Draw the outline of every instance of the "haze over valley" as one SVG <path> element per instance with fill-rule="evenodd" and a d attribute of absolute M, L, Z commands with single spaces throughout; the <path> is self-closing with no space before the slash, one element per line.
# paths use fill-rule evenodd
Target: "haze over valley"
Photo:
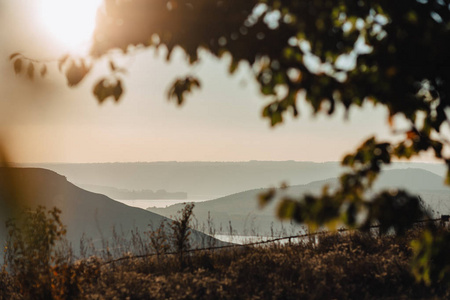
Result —
<path fill-rule="evenodd" d="M 195 218 L 198 223 L 207 225 L 207 232 L 212 228 L 214 232 L 221 234 L 275 236 L 295 235 L 306 230 L 298 224 L 286 221 L 282 222 L 276 217 L 278 201 L 274 200 L 263 209 L 260 208 L 258 199 L 260 194 L 267 192 L 267 189 L 254 189 L 208 201 L 196 203 L 194 210 Z M 405 168 L 385 171 L 369 193 L 375 194 L 384 189 L 404 189 L 415 195 L 420 196 L 429 212 L 437 218 L 442 214 L 450 214 L 450 187 L 444 185 L 443 177 L 422 169 Z M 337 177 L 324 180 L 316 181 L 302 185 L 293 185 L 278 191 L 281 195 L 297 198 L 307 194 L 319 195 L 326 184 L 332 190 L 338 183 Z M 176 204 L 165 208 L 148 208 L 148 210 L 167 217 L 173 216 L 182 208 L 184 204 Z"/>
<path fill-rule="evenodd" d="M 265 162 L 253 161 L 248 162 L 171 162 L 137 163 L 81 164 L 54 164 L 38 165 L 51 169 L 59 174 L 41 169 L 19 169 L 26 183 L 28 193 L 25 198 L 31 199 L 33 195 L 37 195 L 36 203 L 57 207 L 63 210 L 63 220 L 68 224 L 68 238 L 75 245 L 84 233 L 96 240 L 111 239 L 112 227 L 119 228 L 126 235 L 137 229 L 144 231 L 148 229 L 149 222 L 159 224 L 163 217 L 174 218 L 184 206 L 184 202 L 195 201 L 193 227 L 208 234 L 223 234 L 265 236 L 296 234 L 304 229 L 301 225 L 291 222 L 281 222 L 277 217 L 277 200 L 273 201 L 262 210 L 258 204 L 258 196 L 269 188 L 277 187 L 284 182 L 290 186 L 282 191 L 280 195 L 298 197 L 307 194 L 319 194 L 325 184 L 333 188 L 337 182 L 337 177 L 342 170 L 338 163 L 287 162 Z M 417 163 L 394 163 L 389 170 L 384 171 L 369 194 L 384 189 L 401 188 L 420 196 L 425 203 L 427 209 L 435 215 L 450 213 L 450 188 L 444 186 L 443 169 L 440 165 Z M 118 201 L 140 207 L 135 208 L 116 202 Z M 79 189 L 77 185 L 94 193 Z M 171 192 L 183 190 L 188 192 Z M 102 192 L 112 198 L 105 197 Z M 152 203 L 165 203 L 159 205 Z"/>
<path fill-rule="evenodd" d="M 150 162 L 116 163 L 76 164 L 21 164 L 17 166 L 38 167 L 52 170 L 66 177 L 71 182 L 79 186 L 95 191 L 100 191 L 96 186 L 111 187 L 117 189 L 125 189 L 130 191 L 149 190 L 155 191 L 164 190 L 170 193 L 177 192 L 187 193 L 187 200 L 209 200 L 253 189 L 276 187 L 283 183 L 290 185 L 301 185 L 321 180 L 338 177 L 345 169 L 337 162 L 326 162 L 322 163 L 312 162 L 286 161 L 258 161 L 236 162 Z M 396 162 L 386 169 L 419 168 L 427 170 L 441 176 L 445 176 L 445 167 L 441 164 Z"/>

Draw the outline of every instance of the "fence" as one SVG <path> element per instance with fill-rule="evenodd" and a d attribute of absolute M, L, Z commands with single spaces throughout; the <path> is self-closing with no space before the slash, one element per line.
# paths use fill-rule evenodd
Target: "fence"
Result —
<path fill-rule="evenodd" d="M 186 253 L 190 253 L 204 251 L 210 251 L 233 248 L 244 247 L 249 247 L 279 242 L 287 239 L 290 244 L 292 240 L 301 239 L 323 235 L 335 232 L 346 232 L 350 231 L 361 230 L 361 228 L 341 228 L 336 231 L 320 231 L 316 232 L 277 238 L 261 241 L 243 244 L 233 244 L 222 246 L 210 247 L 198 248 L 190 249 L 183 252 Z M 167 252 L 159 254 L 153 253 L 143 255 L 129 256 L 125 256 L 115 259 L 110 260 L 103 263 L 103 265 L 107 265 L 113 263 L 130 259 L 138 259 L 150 257 L 158 255 L 174 255 L 181 254 L 177 251 L 172 252 Z M 450 215 L 442 215 L 441 218 L 420 220 L 413 222 L 415 224 L 435 222 L 439 221 L 442 225 L 450 221 Z M 372 225 L 367 229 L 375 229 L 380 227 L 380 225 Z"/>

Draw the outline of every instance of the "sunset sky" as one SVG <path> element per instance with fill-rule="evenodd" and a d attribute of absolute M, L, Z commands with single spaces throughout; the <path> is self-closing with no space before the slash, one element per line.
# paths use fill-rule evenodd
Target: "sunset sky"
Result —
<path fill-rule="evenodd" d="M 79 16 L 74 8 L 66 9 L 58 3 L 68 3 L 72 1 L 36 0 L 0 0 L 0 64 L 2 97 L 0 101 L 0 133 L 3 144 L 15 162 L 96 162 L 141 161 L 236 161 L 259 160 L 337 161 L 371 135 L 376 134 L 381 138 L 394 138 L 387 125 L 385 109 L 368 105 L 362 109 L 351 109 L 349 119 L 345 121 L 342 107 L 332 119 L 326 116 L 311 117 L 310 108 L 300 105 L 300 117 L 294 120 L 290 118 L 281 126 L 270 128 L 268 121 L 261 118 L 261 110 L 268 99 L 262 97 L 252 79 L 249 67 L 242 64 L 236 75 L 227 75 L 227 61 L 217 61 L 206 54 L 202 56 L 202 63 L 192 68 L 187 66 L 182 53 L 178 51 L 169 65 L 164 58 L 164 50 L 157 55 L 152 50 L 142 50 L 133 55 L 122 58 L 117 62 L 129 71 L 124 78 L 126 91 L 120 103 L 116 104 L 110 100 L 102 105 L 98 104 L 92 94 L 92 87 L 102 74 L 106 74 L 105 61 L 99 62 L 84 81 L 76 88 L 67 87 L 64 76 L 57 71 L 56 63 L 49 63 L 48 77 L 31 82 L 23 76 L 15 76 L 8 58 L 11 53 L 20 52 L 35 59 L 54 61 L 67 52 L 82 53 L 88 49 L 89 34 L 95 13 L 95 1 L 89 0 L 84 8 L 82 1 L 74 1 L 83 7 Z M 167 88 L 177 75 L 185 75 L 189 73 L 198 75 L 202 81 L 202 89 L 189 96 L 185 105 L 178 107 L 166 98 Z M 77 17 L 71 19 L 68 12 Z"/>

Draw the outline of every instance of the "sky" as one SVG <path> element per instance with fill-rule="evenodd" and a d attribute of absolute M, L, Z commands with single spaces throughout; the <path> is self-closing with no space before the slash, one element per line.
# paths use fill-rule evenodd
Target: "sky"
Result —
<path fill-rule="evenodd" d="M 181 51 L 177 51 L 169 64 L 165 61 L 164 51 L 141 50 L 132 55 L 118 58 L 118 64 L 126 68 L 128 73 L 124 76 L 125 93 L 119 104 L 110 100 L 99 106 L 92 94 L 92 89 L 96 81 L 107 73 L 105 60 L 98 62 L 84 81 L 75 88 L 67 87 L 64 76 L 58 70 L 55 61 L 65 53 L 80 54 L 88 50 L 90 25 L 95 24 L 95 0 L 75 1 L 79 5 L 71 6 L 72 0 L 0 0 L 0 89 L 2 96 L 0 100 L 0 139 L 11 160 L 24 163 L 63 162 L 79 163 L 86 162 L 187 161 L 243 161 L 254 160 L 338 161 L 367 138 L 375 134 L 381 139 L 398 139 L 387 125 L 387 112 L 383 107 L 367 105 L 361 109 L 351 109 L 347 120 L 341 107 L 332 118 L 322 115 L 314 117 L 308 107 L 300 102 L 300 117 L 294 119 L 289 116 L 281 126 L 271 128 L 268 121 L 261 117 L 262 107 L 270 100 L 259 93 L 248 66 L 242 64 L 234 76 L 227 74 L 227 59 L 218 60 L 205 53 L 201 54 L 201 63 L 192 68 L 188 66 Z M 49 74 L 43 79 L 28 80 L 23 76 L 16 76 L 8 56 L 16 51 L 36 59 L 48 62 Z M 202 80 L 202 89 L 194 92 L 181 107 L 166 99 L 168 87 L 175 77 L 194 73 Z M 76 11 L 75 7 L 82 7 L 82 11 Z M 426 156 L 421 161 L 430 161 Z M 84 26 L 80 32 L 80 23 Z"/>

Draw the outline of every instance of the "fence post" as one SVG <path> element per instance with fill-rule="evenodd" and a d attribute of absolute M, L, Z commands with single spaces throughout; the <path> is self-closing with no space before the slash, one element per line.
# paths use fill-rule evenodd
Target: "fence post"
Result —
<path fill-rule="evenodd" d="M 450 219 L 450 215 L 441 215 L 440 225 L 441 227 L 445 227 L 445 224 L 447 221 L 448 223 Z"/>

